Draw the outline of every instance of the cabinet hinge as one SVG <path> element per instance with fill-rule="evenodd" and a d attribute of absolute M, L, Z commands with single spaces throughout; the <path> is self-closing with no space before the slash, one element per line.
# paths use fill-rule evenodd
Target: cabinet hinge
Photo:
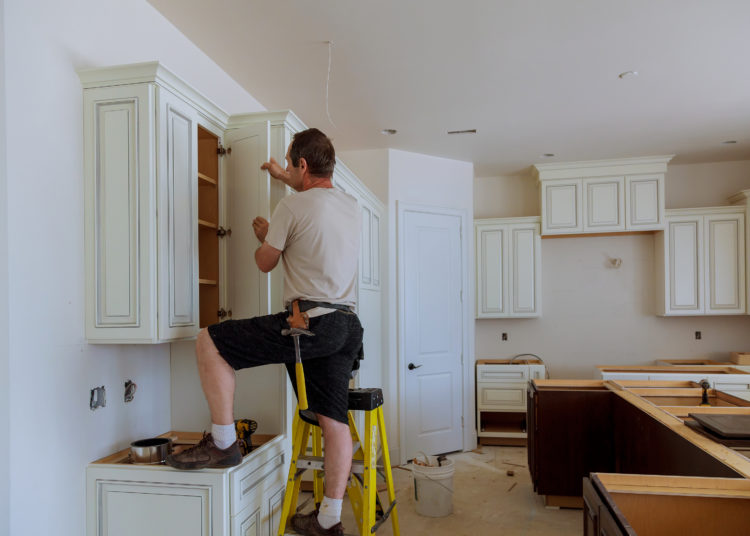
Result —
<path fill-rule="evenodd" d="M 464 418 L 465 417 L 461 416 L 461 427 L 464 428 Z"/>
<path fill-rule="evenodd" d="M 232 150 L 231 147 L 227 148 L 225 148 L 221 145 L 219 145 L 217 149 L 217 153 L 218 155 L 223 156 L 226 154 L 231 154 Z"/>
<path fill-rule="evenodd" d="M 217 230 L 217 236 L 220 238 L 224 238 L 222 237 L 227 236 L 231 237 L 232 232 L 231 228 L 227 229 L 222 228 L 224 227 L 219 227 Z"/>

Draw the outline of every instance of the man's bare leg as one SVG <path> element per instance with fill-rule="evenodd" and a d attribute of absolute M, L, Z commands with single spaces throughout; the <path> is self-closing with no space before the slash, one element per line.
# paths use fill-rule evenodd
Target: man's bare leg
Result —
<path fill-rule="evenodd" d="M 196 344 L 196 350 L 198 367 L 202 388 L 209 406 L 212 424 L 225 425 L 234 424 L 233 409 L 235 385 L 235 371 L 224 359 L 219 353 L 206 329 L 202 329 L 199 333 Z"/>
<path fill-rule="evenodd" d="M 322 431 L 325 444 L 324 460 L 325 482 L 325 495 L 317 520 L 324 529 L 340 522 L 341 505 L 345 492 L 351 468 L 353 449 L 352 440 L 348 424 L 342 423 L 333 419 L 317 414 Z"/>

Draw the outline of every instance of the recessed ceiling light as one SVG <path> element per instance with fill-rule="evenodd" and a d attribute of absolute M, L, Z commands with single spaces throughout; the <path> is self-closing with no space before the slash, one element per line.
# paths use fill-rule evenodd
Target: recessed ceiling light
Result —
<path fill-rule="evenodd" d="M 553 157 L 556 155 L 552 153 L 545 153 L 541 155 L 544 158 L 548 158 Z"/>
<path fill-rule="evenodd" d="M 380 134 L 388 136 L 394 135 L 398 132 L 397 131 L 396 129 L 383 129 Z"/>
<path fill-rule="evenodd" d="M 618 77 L 621 79 L 629 78 L 638 76 L 638 72 L 636 71 L 626 71 L 619 74 Z"/>
<path fill-rule="evenodd" d="M 447 131 L 447 134 L 451 135 L 464 134 L 476 134 L 478 130 L 474 129 L 468 129 L 466 130 L 459 130 Z"/>
<path fill-rule="evenodd" d="M 721 142 L 723 144 L 728 144 L 726 145 L 733 144 L 737 144 L 737 141 L 735 140 L 729 140 Z"/>

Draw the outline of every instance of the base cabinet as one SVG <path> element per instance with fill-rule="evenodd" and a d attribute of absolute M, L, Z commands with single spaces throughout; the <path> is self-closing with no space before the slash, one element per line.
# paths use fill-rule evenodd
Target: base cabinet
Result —
<path fill-rule="evenodd" d="M 667 536 L 678 535 L 743 536 L 747 534 L 750 523 L 750 483 L 749 479 L 727 478 L 701 478 L 669 476 L 611 474 L 594 473 L 584 479 L 584 534 L 600 536 Z"/>
<path fill-rule="evenodd" d="M 122 453 L 121 459 L 95 462 L 87 467 L 87 536 L 162 536 L 169 534 L 196 536 L 274 536 L 277 532 L 285 485 L 286 467 L 281 435 L 244 457 L 240 465 L 226 469 L 207 469 L 196 471 L 179 471 L 162 465 L 136 465 L 127 463 L 127 451 Z"/>
<path fill-rule="evenodd" d="M 507 360 L 497 360 L 505 362 L 492 362 L 495 360 L 479 360 L 476 367 L 477 405 L 477 435 L 481 444 L 507 445 L 525 445 L 527 436 L 527 393 L 530 380 L 545 378 L 545 369 L 543 364 L 507 364 Z"/>

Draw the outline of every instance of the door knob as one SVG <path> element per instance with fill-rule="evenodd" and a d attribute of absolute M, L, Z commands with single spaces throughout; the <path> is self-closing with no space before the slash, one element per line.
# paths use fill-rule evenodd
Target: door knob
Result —
<path fill-rule="evenodd" d="M 408 368 L 409 370 L 413 370 L 421 367 L 423 365 L 414 365 L 414 363 L 409 363 Z"/>

